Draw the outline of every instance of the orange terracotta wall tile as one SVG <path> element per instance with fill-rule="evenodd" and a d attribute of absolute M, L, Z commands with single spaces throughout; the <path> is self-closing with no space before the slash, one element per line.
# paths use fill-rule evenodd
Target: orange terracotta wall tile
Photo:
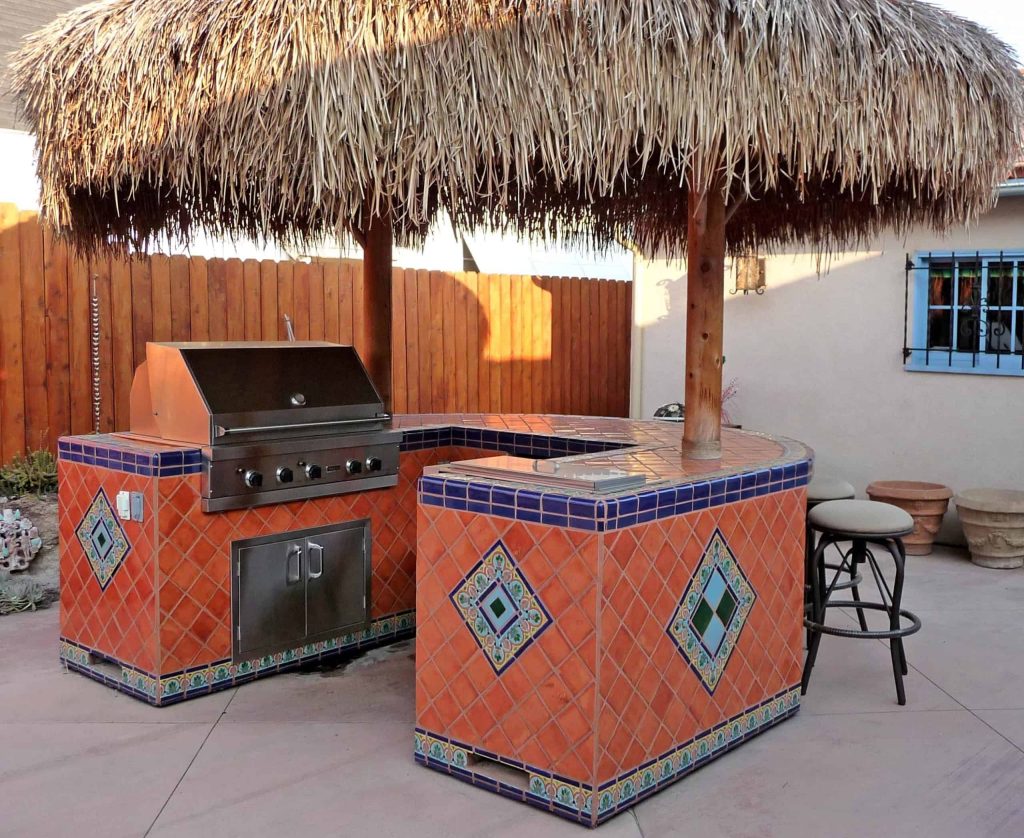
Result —
<path fill-rule="evenodd" d="M 417 725 L 528 764 L 544 766 L 570 777 L 590 777 L 593 769 L 596 698 L 596 620 L 599 536 L 483 515 L 420 506 L 419 515 L 419 548 L 417 582 Z M 449 596 L 499 540 L 553 621 L 499 674 Z"/>

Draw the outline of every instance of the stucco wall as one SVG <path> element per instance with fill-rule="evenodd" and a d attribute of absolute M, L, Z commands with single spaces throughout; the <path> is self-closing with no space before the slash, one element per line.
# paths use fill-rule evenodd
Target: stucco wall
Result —
<path fill-rule="evenodd" d="M 843 476 L 861 492 L 874 479 L 917 479 L 946 483 L 955 491 L 974 486 L 1024 487 L 1024 378 L 906 371 L 902 363 L 905 253 L 919 250 L 1024 248 L 1024 198 L 1006 198 L 972 230 L 941 237 L 925 230 L 913 230 L 905 240 L 891 235 L 870 244 L 865 252 L 836 255 L 819 277 L 815 258 L 807 253 L 771 257 L 767 265 L 767 292 L 762 296 L 725 296 L 725 380 L 737 379 L 739 394 L 730 405 L 734 420 L 751 429 L 760 429 L 797 438 L 817 450 L 817 469 Z M 633 416 L 649 416 L 660 403 L 682 400 L 686 292 L 684 266 L 662 260 L 648 261 L 637 258 L 635 263 Z M 959 540 L 959 530 L 949 519 L 942 537 Z"/>

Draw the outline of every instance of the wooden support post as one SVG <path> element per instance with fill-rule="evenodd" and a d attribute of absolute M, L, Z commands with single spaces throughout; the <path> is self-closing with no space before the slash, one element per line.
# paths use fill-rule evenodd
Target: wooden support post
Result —
<path fill-rule="evenodd" d="M 393 229 L 390 215 L 370 216 L 364 231 L 363 288 L 361 327 L 364 331 L 367 357 L 363 359 L 371 379 L 383 400 L 385 412 L 392 411 L 391 372 L 392 350 L 392 293 Z"/>
<path fill-rule="evenodd" d="M 684 457 L 695 459 L 717 459 L 721 457 L 721 414 L 723 345 L 725 234 L 726 216 L 725 197 L 721 189 L 716 186 L 705 191 L 689 190 L 686 342 L 685 373 L 685 419 L 682 451 Z"/>

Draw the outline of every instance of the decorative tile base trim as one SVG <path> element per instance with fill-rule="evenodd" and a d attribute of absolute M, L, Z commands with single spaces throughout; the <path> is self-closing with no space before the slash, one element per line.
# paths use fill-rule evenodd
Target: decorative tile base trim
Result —
<path fill-rule="evenodd" d="M 414 636 L 415 630 L 415 611 L 406 611 L 375 620 L 368 629 L 237 664 L 227 660 L 161 676 L 139 670 L 113 658 L 64 638 L 60 639 L 60 658 L 68 668 L 155 706 L 165 706 L 296 668 L 301 665 L 320 660 L 326 660 L 357 649 L 370 648 Z"/>
<path fill-rule="evenodd" d="M 414 732 L 414 758 L 421 764 L 485 789 L 545 810 L 572 821 L 589 826 L 596 826 L 694 771 L 749 739 L 767 730 L 798 712 L 800 703 L 799 685 L 788 689 L 722 723 L 699 734 L 694 738 L 594 789 L 592 785 L 560 776 L 418 728 Z M 482 758 L 505 765 L 528 774 L 527 788 L 523 788 L 493 779 L 473 768 Z"/>

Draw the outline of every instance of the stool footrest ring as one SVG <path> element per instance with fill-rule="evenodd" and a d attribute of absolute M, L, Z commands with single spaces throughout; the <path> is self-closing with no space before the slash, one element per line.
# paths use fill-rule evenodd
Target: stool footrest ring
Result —
<path fill-rule="evenodd" d="M 900 617 L 909 621 L 910 625 L 897 629 L 877 630 L 845 629 L 814 622 L 809 619 L 804 619 L 804 627 L 814 632 L 843 637 L 848 637 L 874 639 L 889 639 L 906 637 L 919 631 L 922 626 L 921 620 L 913 613 L 904 609 L 899 610 Z M 825 604 L 825 608 L 843 607 L 855 609 L 863 609 L 889 612 L 889 607 L 881 603 L 849 601 L 836 601 L 830 600 Z"/>

